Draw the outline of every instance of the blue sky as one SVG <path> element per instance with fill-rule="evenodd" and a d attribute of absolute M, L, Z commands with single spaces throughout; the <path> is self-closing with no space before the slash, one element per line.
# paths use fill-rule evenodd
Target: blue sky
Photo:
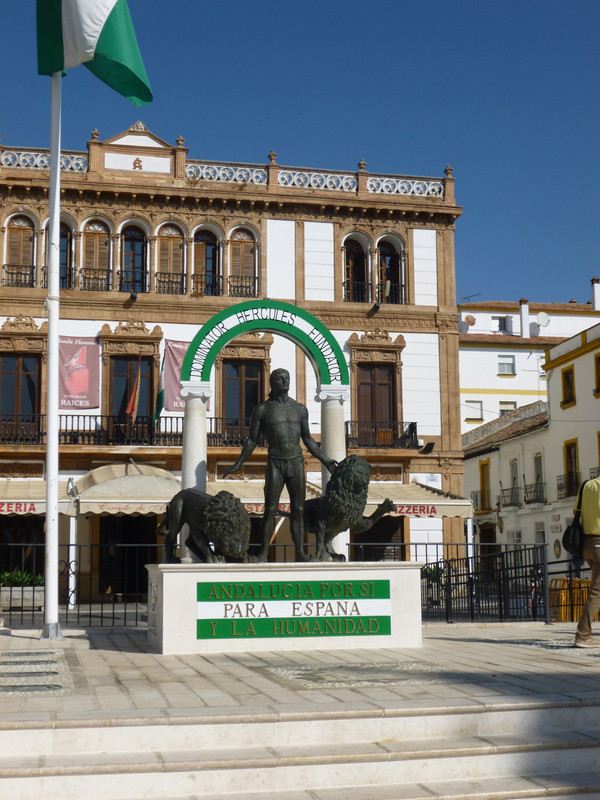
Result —
<path fill-rule="evenodd" d="M 191 158 L 264 164 L 272 148 L 282 165 L 351 170 L 364 157 L 371 172 L 441 177 L 447 163 L 454 168 L 457 202 L 465 208 L 456 226 L 457 298 L 560 302 L 590 299 L 590 278 L 600 274 L 598 193 L 600 108 L 599 74 L 600 4 L 595 0 L 369 0 L 274 1 L 128 0 L 155 100 L 138 110 L 81 67 L 69 72 L 63 83 L 63 148 L 83 150 L 94 127 L 107 139 L 140 118 L 154 133 L 170 142 L 183 134 Z M 1 41 L 0 130 L 3 146 L 48 146 L 50 78 L 37 75 L 34 1 L 5 0 Z"/>

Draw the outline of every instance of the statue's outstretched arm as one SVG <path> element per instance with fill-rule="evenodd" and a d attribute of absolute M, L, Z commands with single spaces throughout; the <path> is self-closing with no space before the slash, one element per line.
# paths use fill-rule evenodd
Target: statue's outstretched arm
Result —
<path fill-rule="evenodd" d="M 223 478 L 236 471 L 246 460 L 251 454 L 255 448 L 259 437 L 261 422 L 261 406 L 256 406 L 252 413 L 249 434 L 242 448 L 240 455 L 235 463 L 224 472 Z"/>
<path fill-rule="evenodd" d="M 321 450 L 319 446 L 313 438 L 310 433 L 308 421 L 308 410 L 303 406 L 301 414 L 301 437 L 309 453 L 319 460 L 331 473 L 339 463 L 333 459 L 328 458 Z"/>

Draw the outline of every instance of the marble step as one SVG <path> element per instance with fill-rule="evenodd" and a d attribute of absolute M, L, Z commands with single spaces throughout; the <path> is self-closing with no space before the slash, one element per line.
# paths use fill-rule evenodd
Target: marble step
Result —
<path fill-rule="evenodd" d="M 286 712 L 274 713 L 250 709 L 193 715 L 183 713 L 178 716 L 133 717 L 129 714 L 102 718 L 91 712 L 86 719 L 85 711 L 76 719 L 29 720 L 21 717 L 0 720 L 0 754 L 5 757 L 27 753 L 31 756 L 52 755 L 135 752 L 230 748 L 243 749 L 260 745 L 266 747 L 288 746 L 292 747 L 369 742 L 418 740 L 445 737 L 451 740 L 464 737 L 510 734 L 515 731 L 536 738 L 539 731 L 593 730 L 600 719 L 600 701 L 583 703 L 579 701 L 527 703 L 506 699 L 494 705 L 464 702 L 446 704 L 443 708 L 418 705 L 396 709 L 344 709 L 337 712 Z"/>
<path fill-rule="evenodd" d="M 529 735 L 489 735 L 485 737 L 464 737 L 457 741 L 446 738 L 317 745 L 264 747 L 218 750 L 159 751 L 8 757 L 0 757 L 0 788 L 3 796 L 31 800 L 44 796 L 75 800 L 85 796 L 87 800 L 165 799 L 179 796 L 228 797 L 252 789 L 267 800 L 278 792 L 290 795 L 302 788 L 322 800 L 374 800 L 394 796 L 392 787 L 405 786 L 404 794 L 396 794 L 396 800 L 418 797 L 540 797 L 575 791 L 565 776 L 584 774 L 600 755 L 600 729 L 582 734 L 566 731 Z M 513 776 L 529 776 L 529 794 L 466 793 L 468 785 L 495 780 L 497 788 L 513 780 Z M 430 794 L 415 795 L 413 791 L 423 791 L 427 784 L 438 786 L 439 791 L 427 788 Z M 544 788 L 543 780 L 551 782 Z"/>

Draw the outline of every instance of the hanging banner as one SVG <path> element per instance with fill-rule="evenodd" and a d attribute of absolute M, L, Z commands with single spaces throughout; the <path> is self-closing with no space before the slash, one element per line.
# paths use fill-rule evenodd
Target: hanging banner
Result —
<path fill-rule="evenodd" d="M 184 411 L 185 407 L 185 401 L 180 395 L 180 377 L 183 360 L 189 346 L 189 342 L 184 342 L 172 340 L 165 340 L 165 410 L 170 411 Z"/>
<path fill-rule="evenodd" d="M 94 337 L 59 337 L 59 409 L 73 411 L 80 409 L 98 408 L 100 404 L 99 379 L 100 346 Z"/>

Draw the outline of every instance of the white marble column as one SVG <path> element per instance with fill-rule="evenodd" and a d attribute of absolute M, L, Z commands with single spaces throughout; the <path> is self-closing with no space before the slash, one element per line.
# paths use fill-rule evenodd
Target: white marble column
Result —
<path fill-rule="evenodd" d="M 341 461 L 346 457 L 346 445 L 344 411 L 344 402 L 349 401 L 350 397 L 349 388 L 329 385 L 321 385 L 316 397 L 321 402 L 321 450 L 330 458 Z M 337 535 L 333 541 L 333 546 L 336 552 L 348 556 L 349 531 Z M 328 471 L 323 465 L 322 470 L 322 490 L 324 494 L 330 476 Z"/>
<path fill-rule="evenodd" d="M 206 491 L 207 476 L 207 402 L 213 393 L 208 382 L 181 382 L 181 395 L 185 400 L 182 458 L 182 488 L 196 488 L 202 491 Z M 193 561 L 197 560 L 184 544 L 187 534 L 187 525 L 181 535 L 181 543 L 182 561 Z"/>

